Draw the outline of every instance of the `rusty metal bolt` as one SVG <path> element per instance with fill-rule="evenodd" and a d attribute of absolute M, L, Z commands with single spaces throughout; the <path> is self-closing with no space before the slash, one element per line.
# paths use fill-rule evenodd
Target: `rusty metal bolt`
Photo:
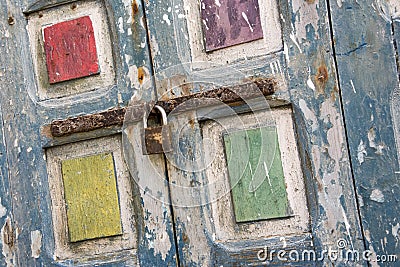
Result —
<path fill-rule="evenodd" d="M 8 24 L 10 25 L 14 25 L 15 23 L 15 19 L 11 16 L 9 16 L 8 19 Z"/>

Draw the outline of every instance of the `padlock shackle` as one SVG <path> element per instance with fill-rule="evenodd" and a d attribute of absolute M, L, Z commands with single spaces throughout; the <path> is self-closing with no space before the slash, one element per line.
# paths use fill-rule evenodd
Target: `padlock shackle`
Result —
<path fill-rule="evenodd" d="M 159 110 L 162 116 L 162 121 L 163 125 L 167 125 L 168 121 L 167 123 L 167 115 L 165 109 L 158 105 L 155 105 L 154 107 Z"/>
<path fill-rule="evenodd" d="M 167 115 L 165 109 L 158 105 L 155 105 L 154 108 L 158 109 L 160 111 L 162 118 L 162 123 L 163 125 L 167 125 Z M 147 128 L 147 114 L 145 113 L 143 118 L 143 122 L 144 128 Z"/>

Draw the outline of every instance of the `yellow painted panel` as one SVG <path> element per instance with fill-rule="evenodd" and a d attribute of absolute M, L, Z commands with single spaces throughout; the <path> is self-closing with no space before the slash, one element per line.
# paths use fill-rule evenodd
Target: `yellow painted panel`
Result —
<path fill-rule="evenodd" d="M 113 236 L 122 234 L 119 203 L 116 182 L 115 171 L 112 153 L 102 154 L 67 160 L 62 161 L 62 171 L 65 197 L 67 206 L 67 215 L 69 235 L 70 242 L 74 242 L 103 237 Z"/>

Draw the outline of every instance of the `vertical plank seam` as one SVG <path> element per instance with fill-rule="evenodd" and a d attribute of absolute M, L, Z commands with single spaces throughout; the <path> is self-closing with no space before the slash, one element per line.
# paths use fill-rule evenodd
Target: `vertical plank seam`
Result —
<path fill-rule="evenodd" d="M 151 44 L 151 40 L 150 31 L 148 25 L 148 21 L 146 13 L 145 2 L 146 1 L 141 1 L 141 6 L 143 17 L 142 16 L 143 21 L 143 25 L 145 29 L 146 35 L 146 41 L 148 45 L 148 51 L 150 60 L 150 64 L 149 65 L 151 77 L 151 81 L 153 85 L 153 90 L 156 98 L 158 99 L 158 95 L 156 85 L 155 74 L 154 67 L 153 54 Z M 138 1 L 136 0 L 131 0 L 134 1 Z M 131 15 L 134 16 L 134 14 Z"/>
<path fill-rule="evenodd" d="M 174 210 L 172 199 L 172 194 L 170 184 L 169 186 L 170 180 L 169 175 L 167 158 L 166 158 L 165 154 L 163 154 L 163 158 L 165 171 L 165 175 L 168 183 L 167 189 L 168 187 L 168 197 L 170 201 L 169 207 L 171 216 L 171 219 L 173 234 L 175 251 L 176 259 L 177 266 L 181 266 L 180 253 L 178 242 L 178 235 L 176 227 L 176 223 L 175 219 Z"/>
<path fill-rule="evenodd" d="M 365 251 L 368 247 L 366 243 L 367 242 L 364 236 L 364 229 L 361 211 L 361 207 L 360 202 L 358 196 L 359 196 L 355 179 L 354 169 L 353 167 L 354 165 L 352 159 L 350 150 L 348 132 L 348 128 L 346 123 L 345 110 L 344 106 L 341 86 L 339 72 L 336 49 L 334 39 L 334 33 L 332 16 L 331 9 L 331 0 L 327 0 L 327 11 L 329 27 L 329 37 L 330 37 L 332 53 L 335 71 L 335 76 L 339 94 L 339 103 L 342 114 L 342 118 L 344 130 L 345 140 L 349 161 L 351 176 L 352 181 L 351 181 L 354 192 L 356 193 L 355 202 L 357 210 L 357 214 L 364 246 Z"/>
<path fill-rule="evenodd" d="M 16 230 L 14 226 L 15 222 L 14 221 L 14 209 L 13 192 L 12 187 L 10 183 L 11 179 L 11 175 L 9 169 L 10 164 L 9 163 L 8 152 L 9 147 L 6 141 L 5 131 L 5 126 L 3 116 L 3 104 L 2 106 L 0 102 L 0 116 L 2 131 L 2 140 L 4 147 L 5 156 L 4 154 L 7 172 L 5 176 L 7 180 L 7 187 L 4 189 L 9 191 L 8 197 L 9 201 L 10 209 L 7 211 L 10 217 L 11 227 L 13 231 L 12 235 L 15 237 L 15 230 Z M 18 264 L 18 254 L 15 253 L 16 246 L 14 246 L 14 251 L 12 251 L 13 255 L 11 256 L 15 257 L 16 264 Z M 2 244 L 2 251 L 4 248 L 4 244 Z M 17 243 L 17 240 L 13 241 Z"/>
<path fill-rule="evenodd" d="M 392 17 L 391 24 L 391 36 L 392 40 L 391 40 L 394 47 L 395 55 L 396 65 L 398 73 L 399 78 L 400 80 L 400 63 L 398 49 L 399 48 L 394 37 L 395 35 L 395 31 L 393 19 Z"/>
<path fill-rule="evenodd" d="M 1 125 L 3 132 L 2 140 L 4 145 L 5 151 L 5 157 L 7 172 L 8 186 L 9 187 L 5 189 L 9 191 L 10 208 L 9 212 L 11 221 L 11 225 L 14 226 L 15 223 L 14 218 L 14 204 L 15 206 L 13 199 L 13 189 L 11 183 L 10 183 L 12 178 L 11 176 L 10 167 L 10 163 L 9 154 L 8 152 L 10 148 L 8 145 L 6 136 L 4 119 L 3 118 L 4 113 L 3 112 L 3 106 L 1 102 L 0 105 L 0 115 Z M 13 4 L 11 0 L 6 0 L 6 7 L 8 15 L 8 17 L 13 16 L 13 12 L 11 11 L 9 7 L 14 5 Z M 15 257 L 15 265 L 18 266 L 19 264 L 19 253 L 16 253 L 15 249 L 14 247 L 13 255 L 14 253 L 13 257 Z M 11 41 L 5 42 L 7 47 L 7 43 L 10 45 Z M 18 242 L 17 240 L 14 242 Z M 15 227 L 14 230 L 15 232 Z"/>

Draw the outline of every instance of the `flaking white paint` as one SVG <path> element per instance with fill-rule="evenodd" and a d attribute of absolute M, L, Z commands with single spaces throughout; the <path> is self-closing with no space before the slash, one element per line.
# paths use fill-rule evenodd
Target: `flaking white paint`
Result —
<path fill-rule="evenodd" d="M 32 231 L 30 235 L 31 239 L 31 257 L 36 258 L 36 259 L 40 257 L 41 252 L 42 240 L 42 235 L 40 231 L 38 230 L 34 230 L 36 231 Z"/>
<path fill-rule="evenodd" d="M 313 111 L 311 111 L 307 105 L 307 104 L 304 99 L 300 99 L 299 102 L 299 106 L 304 115 L 305 119 L 309 122 L 311 122 L 311 127 L 313 131 L 317 130 L 319 126 L 318 125 L 318 120 L 316 116 Z"/>
<path fill-rule="evenodd" d="M 16 266 L 14 264 L 16 260 L 15 254 L 14 252 L 14 248 L 8 244 L 4 238 L 10 234 L 7 228 L 8 228 L 11 223 L 11 219 L 8 217 L 5 222 L 5 223 L 2 228 L 0 234 L 1 234 L 2 254 L 7 267 L 12 267 Z"/>
<path fill-rule="evenodd" d="M 344 129 L 341 115 L 336 108 L 333 98 L 327 98 L 320 106 L 319 118 L 329 127 L 326 131 L 326 135 L 327 143 L 313 146 L 313 151 L 312 155 L 314 159 L 317 178 L 321 183 L 319 190 L 320 198 L 320 205 L 324 208 L 326 219 L 323 220 L 324 228 L 334 230 L 328 234 L 332 237 L 337 235 L 337 238 L 344 238 L 338 229 L 338 225 L 344 225 L 346 228 L 346 236 L 350 236 L 350 231 L 351 227 L 348 213 L 341 204 L 341 197 L 345 195 L 346 189 L 339 178 L 350 174 L 350 169 L 344 170 L 341 163 L 349 161 L 344 149 L 346 146 L 343 136 Z M 322 238 L 322 242 L 329 242 L 329 237 Z M 327 166 L 326 161 L 329 161 L 329 169 Z"/>
<path fill-rule="evenodd" d="M 311 81 L 311 77 L 309 77 L 307 81 L 307 83 L 308 87 L 314 91 L 315 91 L 316 88 L 312 80 Z"/>
<path fill-rule="evenodd" d="M 118 20 L 118 28 L 120 33 L 125 33 L 124 26 L 124 22 L 122 17 L 119 17 Z"/>
<path fill-rule="evenodd" d="M 127 66 L 128 64 L 128 66 L 132 64 L 130 63 L 132 58 L 132 56 L 128 54 L 125 54 L 125 62 Z"/>
<path fill-rule="evenodd" d="M 164 14 L 163 17 L 163 21 L 166 22 L 170 27 L 171 23 L 171 19 L 170 21 L 168 14 Z"/>
<path fill-rule="evenodd" d="M 319 38 L 318 33 L 319 26 L 318 25 L 318 17 L 319 19 L 318 10 L 318 1 L 314 1 L 313 3 L 309 3 L 309 1 L 293 1 L 293 14 L 298 14 L 295 18 L 294 30 L 295 32 L 295 37 L 300 43 L 307 38 L 307 27 L 311 25 L 314 29 L 315 34 L 314 38 Z"/>
<path fill-rule="evenodd" d="M 360 142 L 357 149 L 357 159 L 360 165 L 364 162 L 365 155 L 366 157 L 367 155 L 366 147 L 365 145 L 363 141 L 364 140 L 360 140 Z"/>
<path fill-rule="evenodd" d="M 117 96 L 118 104 L 123 104 L 123 101 L 121 93 L 118 93 Z"/>
<path fill-rule="evenodd" d="M 378 189 L 374 189 L 371 193 L 370 195 L 370 199 L 373 201 L 380 203 L 384 203 L 385 202 L 385 198 L 383 193 L 382 191 Z"/>
<path fill-rule="evenodd" d="M 140 20 L 140 24 L 143 30 L 147 30 L 146 27 L 144 20 L 145 22 L 145 18 L 142 16 Z"/>
<path fill-rule="evenodd" d="M 371 259 L 373 260 L 369 261 L 369 263 L 371 266 L 372 267 L 379 267 L 379 265 L 377 261 L 376 256 L 377 255 L 375 250 L 372 244 L 371 235 L 369 230 L 365 230 L 364 233 L 365 239 L 367 240 L 368 244 L 368 249 L 372 254 Z"/>
<path fill-rule="evenodd" d="M 388 0 L 389 7 L 390 9 L 390 13 L 393 18 L 399 18 L 400 16 L 400 1 L 398 0 Z"/>
<path fill-rule="evenodd" d="M 7 214 L 7 210 L 3 205 L 1 200 L 2 200 L 0 196 L 0 218 L 2 218 Z"/>
<path fill-rule="evenodd" d="M 138 69 L 136 65 L 132 65 L 134 66 L 129 66 L 129 70 L 127 75 L 129 80 L 130 80 L 131 86 L 133 88 L 138 89 L 136 90 L 140 89 L 140 84 L 138 80 Z"/>
<path fill-rule="evenodd" d="M 289 52 L 288 47 L 286 41 L 284 44 L 284 54 L 287 62 L 289 65 L 290 61 Z"/>
<path fill-rule="evenodd" d="M 164 262 L 171 248 L 169 245 L 164 245 L 166 246 L 158 246 L 155 248 L 155 252 L 160 254 L 162 258 L 162 259 Z M 156 241 L 161 243 L 162 244 L 170 244 L 169 236 L 165 234 L 159 234 L 156 240 Z M 163 214 L 168 214 L 169 206 L 165 204 L 165 202 L 164 200 L 161 204 L 161 209 L 163 212 Z M 169 218 L 163 216 L 163 228 L 164 226 L 163 232 L 167 232 L 168 231 L 167 227 Z"/>
<path fill-rule="evenodd" d="M 290 35 L 290 39 L 291 39 L 298 49 L 301 54 L 302 52 L 302 50 L 299 43 L 296 38 L 294 33 L 291 33 Z"/>
<path fill-rule="evenodd" d="M 350 230 L 351 230 L 351 226 L 350 225 L 345 211 L 343 206 L 341 205 L 340 205 L 342 212 L 342 214 L 346 228 L 347 235 L 349 239 L 352 251 L 354 248 L 353 242 L 352 240 L 352 236 Z"/>
<path fill-rule="evenodd" d="M 400 234 L 399 236 L 400 232 L 399 233 L 400 229 L 400 223 L 396 223 L 398 224 L 392 226 L 391 233 L 395 239 L 396 241 L 396 247 L 398 246 L 400 239 Z"/>
<path fill-rule="evenodd" d="M 151 41 L 152 51 L 154 55 L 159 55 L 160 53 L 160 51 L 158 43 L 156 38 L 153 34 L 151 37 Z"/>
<path fill-rule="evenodd" d="M 131 176 L 135 181 L 140 190 L 142 205 L 145 213 L 146 237 L 152 243 L 148 244 L 154 251 L 154 255 L 160 255 L 164 260 L 174 246 L 170 240 L 170 235 L 169 231 L 172 227 L 169 220 L 170 213 L 169 206 L 165 205 L 169 202 L 167 185 L 165 182 L 165 164 L 163 156 L 159 155 L 152 155 L 149 157 L 143 157 L 142 150 L 141 140 L 136 136 L 140 136 L 143 128 L 143 123 L 131 124 L 124 130 L 123 147 L 123 151 L 133 151 L 133 153 L 126 153 L 124 154 Z M 156 242 L 151 241 L 156 239 Z"/>
<path fill-rule="evenodd" d="M 368 131 L 367 138 L 368 136 L 369 146 L 372 148 L 377 148 L 377 146 L 375 142 L 376 134 L 374 129 L 372 128 Z"/>
<path fill-rule="evenodd" d="M 356 94 L 357 92 L 354 85 L 353 80 L 350 80 L 350 83 L 354 93 Z"/>
<path fill-rule="evenodd" d="M 342 148 L 345 146 L 343 137 L 340 133 L 344 130 L 343 128 L 340 114 L 335 110 L 335 104 L 330 97 L 327 100 L 322 103 L 320 110 L 320 118 L 324 120 L 325 125 L 330 123 L 333 126 L 328 129 L 327 134 L 327 138 L 329 146 L 328 147 L 328 153 L 330 157 L 336 162 L 335 169 L 339 175 L 340 171 L 337 163 L 342 160 L 343 155 L 342 154 Z"/>

